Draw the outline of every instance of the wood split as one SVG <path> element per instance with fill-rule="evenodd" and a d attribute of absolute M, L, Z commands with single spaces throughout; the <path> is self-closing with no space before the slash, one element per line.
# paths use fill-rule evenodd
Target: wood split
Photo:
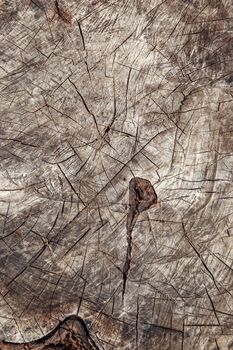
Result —
<path fill-rule="evenodd" d="M 153 205 L 157 203 L 157 196 L 155 191 L 152 185 L 149 180 L 138 177 L 135 177 L 130 180 L 129 185 L 129 207 L 126 226 L 128 247 L 127 248 L 127 253 L 125 262 L 123 268 L 123 285 L 122 298 L 124 299 L 125 292 L 128 273 L 130 268 L 132 251 L 132 232 L 135 224 L 140 213 L 149 209 Z"/>

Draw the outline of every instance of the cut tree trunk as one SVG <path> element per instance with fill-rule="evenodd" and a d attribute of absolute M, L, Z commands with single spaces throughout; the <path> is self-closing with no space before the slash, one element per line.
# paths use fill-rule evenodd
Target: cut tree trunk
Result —
<path fill-rule="evenodd" d="M 0 221 L 0 349 L 22 349 L 217 350 L 233 349 L 233 89 L 233 42 L 232 33 L 233 3 L 229 0 L 13 0 L 0 0 L 0 87 L 1 91 L 0 120 Z"/>

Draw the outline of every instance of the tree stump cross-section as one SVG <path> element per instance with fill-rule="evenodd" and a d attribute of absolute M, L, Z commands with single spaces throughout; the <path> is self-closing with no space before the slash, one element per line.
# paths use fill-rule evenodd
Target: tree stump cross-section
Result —
<path fill-rule="evenodd" d="M 233 3 L 229 0 L 1 0 L 0 5 L 0 253 L 0 349 L 27 349 L 182 350 L 233 350 L 233 267 L 232 263 L 233 225 L 233 117 L 233 62 L 232 31 Z"/>

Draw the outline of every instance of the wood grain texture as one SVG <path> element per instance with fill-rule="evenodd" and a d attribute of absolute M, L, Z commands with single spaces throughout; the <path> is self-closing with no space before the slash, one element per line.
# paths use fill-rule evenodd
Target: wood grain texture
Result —
<path fill-rule="evenodd" d="M 0 0 L 0 86 L 1 94 L 0 117 L 0 329 L 1 349 L 26 349 L 57 327 L 71 314 L 79 317 L 64 336 L 71 334 L 94 346 L 107 350 L 225 350 L 233 349 L 233 194 L 233 135 L 233 63 L 232 31 L 233 5 L 230 0 L 38 0 Z M 148 180 L 157 195 L 156 204 L 139 211 L 133 227 L 131 257 L 123 299 L 124 267 L 128 247 L 127 220 L 130 211 L 129 182 L 137 177 Z"/>

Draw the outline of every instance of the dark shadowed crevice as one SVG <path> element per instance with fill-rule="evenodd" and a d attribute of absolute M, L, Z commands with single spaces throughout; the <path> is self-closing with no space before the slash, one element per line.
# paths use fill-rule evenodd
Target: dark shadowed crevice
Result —
<path fill-rule="evenodd" d="M 67 350 L 98 350 L 100 349 L 92 338 L 86 325 L 83 319 L 76 315 L 70 315 L 60 322 L 54 329 L 44 336 L 32 342 L 20 343 L 6 342 L 4 341 L 0 343 L 0 350 L 16 349 L 20 350 L 27 349 L 50 350 L 54 349 Z"/>
<path fill-rule="evenodd" d="M 123 287 L 122 296 L 124 300 L 124 297 L 128 273 L 130 269 L 132 250 L 132 232 L 135 224 L 140 213 L 148 209 L 153 205 L 157 203 L 157 196 L 153 187 L 149 180 L 138 177 L 135 177 L 130 180 L 129 185 L 129 208 L 127 218 L 126 228 L 127 234 L 127 242 L 128 244 L 126 257 L 125 262 L 123 268 Z"/>

